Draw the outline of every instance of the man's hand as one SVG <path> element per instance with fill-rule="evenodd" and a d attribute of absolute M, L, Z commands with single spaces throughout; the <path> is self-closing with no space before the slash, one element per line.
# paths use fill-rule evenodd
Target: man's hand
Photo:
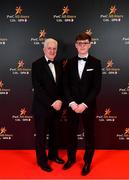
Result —
<path fill-rule="evenodd" d="M 70 105 L 70 106 L 74 112 L 78 107 L 78 104 L 76 102 L 72 102 Z"/>
<path fill-rule="evenodd" d="M 56 102 L 55 100 L 51 106 L 57 111 L 59 111 L 61 109 L 62 105 L 62 101 L 60 100 L 56 100 Z"/>
<path fill-rule="evenodd" d="M 87 107 L 82 103 L 80 104 L 79 104 L 75 110 L 76 113 L 83 113 Z"/>

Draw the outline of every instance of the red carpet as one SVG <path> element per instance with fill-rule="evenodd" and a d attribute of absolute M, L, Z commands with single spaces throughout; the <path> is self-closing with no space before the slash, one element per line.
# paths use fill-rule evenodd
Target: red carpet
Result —
<path fill-rule="evenodd" d="M 78 150 L 77 155 L 77 161 L 73 166 L 72 168 L 66 171 L 62 170 L 62 165 L 59 165 L 53 162 L 50 162 L 51 166 L 54 170 L 50 173 L 45 172 L 40 169 L 37 165 L 35 159 L 35 151 L 33 150 L 0 150 L 0 179 L 129 179 L 129 151 L 127 150 L 96 150 L 92 163 L 91 172 L 86 176 L 81 176 L 81 170 L 83 163 L 82 156 L 83 158 L 84 151 L 82 150 Z M 63 159 L 66 160 L 66 152 L 64 151 L 60 151 L 60 154 Z"/>

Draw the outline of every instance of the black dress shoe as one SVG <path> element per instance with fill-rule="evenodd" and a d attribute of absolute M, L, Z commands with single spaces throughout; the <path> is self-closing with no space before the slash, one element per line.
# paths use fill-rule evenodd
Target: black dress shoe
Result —
<path fill-rule="evenodd" d="M 49 157 L 49 160 L 53 161 L 59 164 L 63 164 L 64 162 L 65 161 L 58 157 Z"/>
<path fill-rule="evenodd" d="M 80 173 L 84 176 L 87 175 L 90 171 L 90 165 L 85 163 L 82 169 L 82 173 Z"/>
<path fill-rule="evenodd" d="M 68 160 L 64 165 L 63 168 L 65 170 L 69 169 L 75 162 L 75 161 Z"/>
<path fill-rule="evenodd" d="M 47 163 L 43 164 L 44 163 L 38 163 L 38 164 L 42 170 L 46 171 L 47 172 L 51 172 L 52 170 L 52 169 Z"/>

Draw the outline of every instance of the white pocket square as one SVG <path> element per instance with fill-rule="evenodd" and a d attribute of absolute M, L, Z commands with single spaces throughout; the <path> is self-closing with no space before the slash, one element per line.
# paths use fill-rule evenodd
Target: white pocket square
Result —
<path fill-rule="evenodd" d="M 87 69 L 87 71 L 93 71 L 95 69 Z"/>

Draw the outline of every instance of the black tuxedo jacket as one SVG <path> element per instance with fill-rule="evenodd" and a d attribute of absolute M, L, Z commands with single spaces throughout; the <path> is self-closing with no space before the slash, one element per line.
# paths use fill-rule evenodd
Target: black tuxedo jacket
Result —
<path fill-rule="evenodd" d="M 89 55 L 86 61 L 86 62 L 82 75 L 81 79 L 80 79 L 78 71 L 78 58 L 77 56 L 71 59 L 66 63 L 64 77 L 64 90 L 66 101 L 68 104 L 73 101 L 74 101 L 77 103 L 84 103 L 89 107 L 95 107 L 96 103 L 96 97 L 98 94 L 100 90 L 101 84 L 101 65 L 100 60 L 99 60 L 94 57 Z"/>
<path fill-rule="evenodd" d="M 56 100 L 61 100 L 62 90 L 62 72 L 60 64 L 54 61 L 55 63 L 56 78 L 56 82 L 55 82 L 51 71 L 45 58 L 46 57 L 43 57 L 32 63 L 32 83 L 34 90 L 34 94 L 32 108 L 32 113 L 43 112 L 43 111 L 51 108 L 52 103 Z"/>

